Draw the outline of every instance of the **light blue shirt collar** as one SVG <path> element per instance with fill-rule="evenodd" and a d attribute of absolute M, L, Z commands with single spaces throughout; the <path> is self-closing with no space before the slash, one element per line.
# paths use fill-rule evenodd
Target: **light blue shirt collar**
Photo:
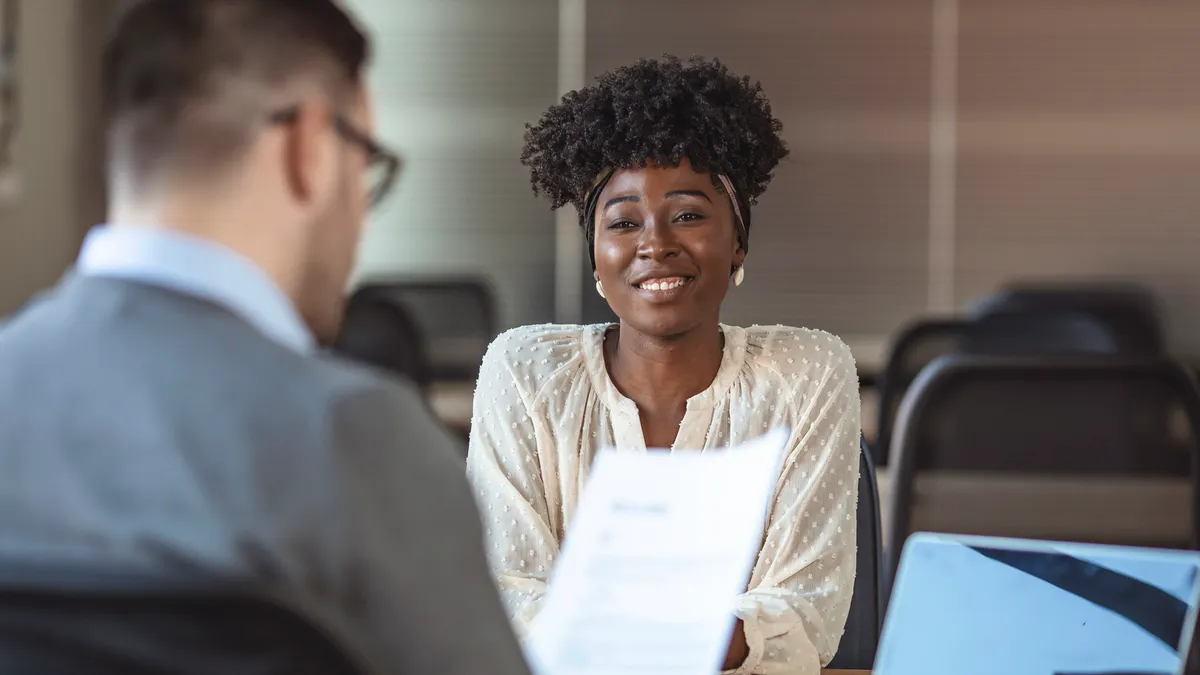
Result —
<path fill-rule="evenodd" d="M 315 350 L 315 340 L 291 302 L 266 273 L 248 259 L 232 250 L 218 244 L 170 230 L 141 227 L 98 226 L 90 231 L 83 245 L 76 267 L 80 274 L 126 279 L 159 286 L 215 303 L 234 313 L 271 339 L 302 353 L 309 353 Z"/>

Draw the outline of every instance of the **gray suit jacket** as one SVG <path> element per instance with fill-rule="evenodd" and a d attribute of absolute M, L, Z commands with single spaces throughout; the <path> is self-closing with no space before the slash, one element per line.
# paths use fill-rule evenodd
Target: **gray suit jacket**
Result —
<path fill-rule="evenodd" d="M 306 357 L 268 339 L 221 307 L 158 287 L 100 277 L 71 277 L 0 327 L 0 558 L 128 563 L 246 575 L 281 583 L 339 616 L 383 671 L 427 675 L 525 674 L 527 670 L 486 566 L 481 528 L 455 442 L 435 423 L 415 390 L 338 359 Z"/>

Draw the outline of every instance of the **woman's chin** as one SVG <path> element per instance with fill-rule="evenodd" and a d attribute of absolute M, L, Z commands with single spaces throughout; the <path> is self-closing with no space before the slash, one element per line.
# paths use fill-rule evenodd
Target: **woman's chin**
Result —
<path fill-rule="evenodd" d="M 698 328 L 702 322 L 698 320 L 694 314 L 690 313 L 666 311 L 664 308 L 657 311 L 639 312 L 638 315 L 624 321 L 627 326 L 648 337 L 663 340 L 669 340 L 676 339 L 690 333 Z"/>

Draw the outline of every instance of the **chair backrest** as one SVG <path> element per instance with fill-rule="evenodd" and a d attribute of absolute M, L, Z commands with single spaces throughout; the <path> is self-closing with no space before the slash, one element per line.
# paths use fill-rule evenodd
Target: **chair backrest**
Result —
<path fill-rule="evenodd" d="M 344 646 L 328 623 L 318 624 L 312 613 L 299 613 L 294 602 L 244 583 L 192 575 L 110 569 L 76 565 L 35 566 L 0 563 L 0 672 L 27 675 L 142 675 L 366 675 L 365 661 Z"/>
<path fill-rule="evenodd" d="M 888 551 L 898 551 L 913 528 L 914 484 L 917 474 L 926 471 L 982 472 L 992 477 L 1037 475 L 1098 478 L 1135 475 L 1185 478 L 1194 471 L 1196 434 L 1200 427 L 1200 393 L 1189 370 L 1172 360 L 1111 357 L 1014 358 L 954 355 L 940 358 L 924 370 L 904 397 L 892 441 L 890 476 Z M 973 531 L 977 534 L 1034 535 L 1025 533 Z M 1186 421 L 1188 429 L 1179 428 L 1178 421 Z"/>
<path fill-rule="evenodd" d="M 979 317 L 966 324 L 959 348 L 961 353 L 1000 356 L 1049 356 L 1069 354 L 1122 354 L 1119 337 L 1101 320 L 1087 313 L 1075 311 L 1032 309 L 1028 311 L 998 312 Z"/>
<path fill-rule="evenodd" d="M 475 380 L 488 346 L 498 333 L 495 300 L 493 292 L 487 283 L 479 279 L 464 278 L 440 280 L 380 280 L 365 284 L 361 287 L 389 298 L 406 309 L 416 322 L 426 339 L 431 375 L 434 380 Z"/>
<path fill-rule="evenodd" d="M 1121 353 L 1147 355 L 1161 355 L 1165 349 L 1161 313 L 1156 296 L 1146 288 L 1134 284 L 1093 283 L 1055 284 L 1019 283 L 1010 285 L 976 302 L 970 312 L 971 319 L 980 319 L 994 314 L 1040 312 L 1072 312 L 1089 316 L 1101 324 L 1112 337 Z"/>
<path fill-rule="evenodd" d="M 874 465 L 866 441 L 860 442 L 860 471 L 857 510 L 857 546 L 856 573 L 850 611 L 837 654 L 828 666 L 832 669 L 857 670 L 870 670 L 873 666 L 882 624 L 885 591 L 882 576 L 886 567 L 883 555 L 880 503 Z"/>
<path fill-rule="evenodd" d="M 410 379 L 422 389 L 427 388 L 432 379 L 426 341 L 418 325 L 404 307 L 391 298 L 369 289 L 360 289 L 348 301 L 343 325 L 333 349 L 347 357 Z"/>

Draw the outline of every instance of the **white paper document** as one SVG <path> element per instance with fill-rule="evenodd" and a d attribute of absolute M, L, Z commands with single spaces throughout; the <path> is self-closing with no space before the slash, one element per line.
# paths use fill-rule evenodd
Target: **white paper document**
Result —
<path fill-rule="evenodd" d="M 731 634 L 737 597 L 745 591 L 763 535 L 764 525 L 788 437 L 787 429 L 778 429 L 757 440 L 722 451 L 633 453 L 605 450 L 597 456 L 541 608 L 524 646 L 536 675 L 712 675 L 720 668 Z"/>

